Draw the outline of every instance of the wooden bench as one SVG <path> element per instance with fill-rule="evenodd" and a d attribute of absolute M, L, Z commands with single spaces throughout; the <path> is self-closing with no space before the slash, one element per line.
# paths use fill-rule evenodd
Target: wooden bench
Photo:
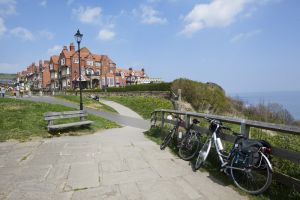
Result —
<path fill-rule="evenodd" d="M 73 111 L 57 112 L 48 112 L 44 114 L 45 120 L 48 121 L 48 125 L 47 127 L 49 132 L 51 130 L 62 129 L 70 127 L 86 125 L 90 125 L 94 122 L 92 121 L 85 120 L 85 118 L 87 115 L 85 111 L 81 110 L 77 111 Z M 68 123 L 62 124 L 54 124 L 53 121 L 58 119 L 75 118 L 77 117 L 81 121 Z"/>

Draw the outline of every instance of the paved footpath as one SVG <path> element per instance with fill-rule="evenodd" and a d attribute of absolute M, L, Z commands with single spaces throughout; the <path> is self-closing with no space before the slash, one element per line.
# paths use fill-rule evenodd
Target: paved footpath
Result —
<path fill-rule="evenodd" d="M 220 183 L 204 172 L 193 173 L 187 162 L 180 159 L 167 150 L 161 151 L 158 145 L 144 137 L 142 129 L 130 126 L 126 126 L 122 128 L 104 130 L 91 135 L 79 136 L 69 136 L 46 139 L 40 139 L 24 143 L 14 142 L 8 142 L 0 143 L 0 199 L 11 200 L 46 200 L 50 199 L 57 200 L 91 200 L 95 199 L 148 200 L 205 200 L 209 199 L 216 200 L 227 200 L 246 199 L 231 188 Z"/>

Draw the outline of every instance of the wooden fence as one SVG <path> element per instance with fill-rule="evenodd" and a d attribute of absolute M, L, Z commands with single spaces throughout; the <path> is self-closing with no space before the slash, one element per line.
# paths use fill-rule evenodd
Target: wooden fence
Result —
<path fill-rule="evenodd" d="M 171 121 L 165 118 L 167 113 L 172 114 L 180 115 L 184 116 L 185 123 L 185 127 L 189 126 L 191 122 L 191 117 L 196 118 L 202 118 L 206 117 L 215 119 L 232 124 L 236 124 L 240 125 L 240 132 L 246 136 L 250 138 L 251 137 L 249 133 L 251 128 L 258 128 L 285 133 L 297 135 L 300 137 L 300 127 L 296 126 L 290 126 L 263 122 L 230 117 L 215 115 L 205 114 L 201 113 L 185 112 L 174 110 L 161 109 L 159 110 L 155 110 L 151 115 L 151 121 L 155 123 L 159 120 L 161 120 L 161 126 L 163 127 L 165 123 L 170 123 L 174 125 L 175 121 Z M 300 153 L 293 151 L 276 147 L 272 147 L 272 154 L 278 157 L 289 160 L 297 164 L 300 164 Z M 280 182 L 290 187 L 292 185 L 300 192 L 300 180 L 278 172 L 274 172 L 274 178 Z M 222 138 L 227 141 L 234 141 L 234 136 L 227 135 L 223 134 Z M 194 130 L 207 132 L 210 131 L 206 128 L 195 126 Z M 158 118 L 158 113 L 161 113 L 161 117 Z"/>

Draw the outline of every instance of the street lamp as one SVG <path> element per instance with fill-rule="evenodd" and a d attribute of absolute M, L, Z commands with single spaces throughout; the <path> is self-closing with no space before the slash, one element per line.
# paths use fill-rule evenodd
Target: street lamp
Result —
<path fill-rule="evenodd" d="M 83 35 L 83 34 L 80 33 L 79 28 L 74 36 L 75 38 L 75 39 L 77 42 L 78 46 L 79 62 L 79 81 L 80 97 L 80 110 L 83 110 L 82 93 L 82 90 L 81 75 L 80 58 L 80 43 L 82 39 Z"/>

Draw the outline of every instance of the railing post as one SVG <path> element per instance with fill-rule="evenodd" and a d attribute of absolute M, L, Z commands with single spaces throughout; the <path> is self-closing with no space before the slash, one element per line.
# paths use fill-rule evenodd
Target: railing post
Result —
<path fill-rule="evenodd" d="M 178 89 L 178 101 L 181 101 L 181 91 L 182 93 L 181 89 Z"/>
<path fill-rule="evenodd" d="M 162 117 L 161 128 L 163 128 L 164 127 L 165 119 L 164 117 L 165 113 L 166 112 L 162 111 Z"/>
<path fill-rule="evenodd" d="M 186 114 L 185 115 L 185 125 L 186 127 L 184 128 L 188 128 L 190 125 L 190 116 Z"/>
<path fill-rule="evenodd" d="M 242 134 L 248 138 L 250 138 L 250 126 L 248 126 L 245 122 L 245 120 L 242 120 L 240 127 L 240 130 L 241 134 Z"/>

